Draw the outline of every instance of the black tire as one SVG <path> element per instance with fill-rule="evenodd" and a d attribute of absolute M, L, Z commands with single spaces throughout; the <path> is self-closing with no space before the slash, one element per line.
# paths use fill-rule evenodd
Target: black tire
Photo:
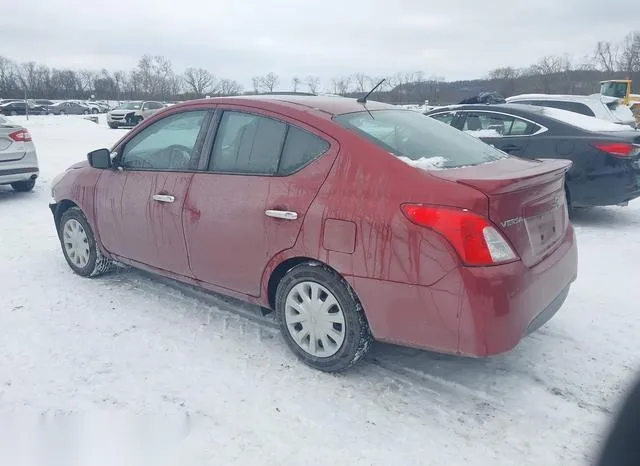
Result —
<path fill-rule="evenodd" d="M 62 110 L 59 112 L 60 117 L 61 116 L 67 115 L 66 114 L 66 112 Z"/>
<path fill-rule="evenodd" d="M 89 110 L 84 110 L 83 113 L 83 115 L 88 115 L 89 114 Z"/>
<path fill-rule="evenodd" d="M 65 258 L 71 269 L 77 274 L 84 277 L 96 277 L 109 271 L 112 267 L 112 261 L 105 257 L 96 245 L 95 238 L 90 226 L 81 210 L 75 206 L 67 210 L 62 214 L 59 225 L 58 232 L 62 250 Z M 64 235 L 65 225 L 73 219 L 80 224 L 86 235 L 86 242 L 89 252 L 89 258 L 87 262 L 84 266 L 78 266 L 69 255 L 65 246 Z"/>
<path fill-rule="evenodd" d="M 108 126 L 112 129 L 116 129 L 118 128 L 118 124 L 116 123 L 108 123 Z"/>
<path fill-rule="evenodd" d="M 136 118 L 135 116 L 133 120 L 134 124 L 134 125 L 138 125 L 143 121 L 143 117 L 141 116 L 137 116 Z"/>
<path fill-rule="evenodd" d="M 326 372 L 339 372 L 347 369 L 356 363 L 366 355 L 372 346 L 373 340 L 362 306 L 354 292 L 345 280 L 334 271 L 319 263 L 304 263 L 294 267 L 287 272 L 278 285 L 275 300 L 275 314 L 280 326 L 281 332 L 290 349 L 306 364 L 316 369 Z M 344 340 L 335 354 L 327 357 L 318 357 L 311 354 L 299 346 L 290 333 L 285 318 L 285 310 L 287 297 L 294 287 L 303 282 L 313 282 L 319 284 L 331 293 L 338 303 L 344 316 Z"/>
<path fill-rule="evenodd" d="M 94 114 L 98 114 L 99 112 L 99 110 L 95 108 L 93 108 L 91 112 Z"/>
<path fill-rule="evenodd" d="M 35 179 L 30 179 L 28 180 L 20 181 L 12 183 L 11 182 L 11 186 L 15 191 L 20 192 L 28 192 L 32 191 L 35 185 Z"/>
<path fill-rule="evenodd" d="M 11 116 L 17 116 L 17 112 L 14 110 L 13 110 L 9 113 L 11 113 Z"/>

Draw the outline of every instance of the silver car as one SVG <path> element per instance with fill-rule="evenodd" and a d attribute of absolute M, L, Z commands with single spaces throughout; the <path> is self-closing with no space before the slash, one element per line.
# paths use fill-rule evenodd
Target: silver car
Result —
<path fill-rule="evenodd" d="M 10 184 L 14 190 L 21 192 L 26 192 L 30 191 L 34 188 L 36 180 L 39 174 L 38 160 L 35 147 L 30 134 L 24 127 L 12 123 L 0 116 L 0 185 L 5 185 Z"/>
<path fill-rule="evenodd" d="M 107 114 L 107 123 L 109 127 L 114 129 L 120 127 L 126 126 L 129 127 L 137 125 L 142 121 L 165 107 L 165 105 L 160 102 L 154 101 L 130 101 L 122 104 L 118 107 Z"/>

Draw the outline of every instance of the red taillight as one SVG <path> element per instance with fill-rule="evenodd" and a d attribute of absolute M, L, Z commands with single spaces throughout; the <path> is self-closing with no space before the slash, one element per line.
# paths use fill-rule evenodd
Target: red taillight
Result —
<path fill-rule="evenodd" d="M 517 259 L 516 255 L 508 243 L 488 219 L 482 216 L 465 209 L 460 209 L 448 207 L 430 206 L 418 204 L 403 204 L 401 207 L 404 214 L 410 221 L 418 225 L 430 228 L 445 237 L 452 245 L 464 263 L 468 265 L 483 266 L 507 262 Z"/>
<path fill-rule="evenodd" d="M 20 130 L 16 131 L 9 134 L 9 138 L 16 142 L 28 142 L 33 141 L 29 132 L 23 129 Z"/>
<path fill-rule="evenodd" d="M 640 153 L 640 146 L 629 143 L 614 142 L 612 143 L 596 143 L 592 145 L 597 149 L 617 157 L 628 157 L 633 156 Z"/>

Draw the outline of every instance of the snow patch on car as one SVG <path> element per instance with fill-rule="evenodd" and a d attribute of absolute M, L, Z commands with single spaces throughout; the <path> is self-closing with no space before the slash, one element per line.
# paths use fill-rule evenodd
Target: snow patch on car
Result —
<path fill-rule="evenodd" d="M 584 115 L 564 110 L 548 107 L 540 107 L 540 112 L 546 116 L 563 122 L 575 127 L 589 131 L 596 132 L 613 132 L 628 131 L 632 130 L 629 126 L 612 123 L 607 121 Z"/>
<path fill-rule="evenodd" d="M 440 156 L 430 157 L 422 157 L 416 160 L 415 160 L 402 156 L 397 157 L 402 161 L 411 166 L 425 170 L 442 170 L 447 162 L 446 158 Z"/>

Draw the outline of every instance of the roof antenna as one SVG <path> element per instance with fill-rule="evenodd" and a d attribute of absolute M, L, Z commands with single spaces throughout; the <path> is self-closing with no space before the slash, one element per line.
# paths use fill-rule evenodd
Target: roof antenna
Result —
<path fill-rule="evenodd" d="M 379 87 L 386 81 L 386 78 L 384 78 L 374 86 L 365 96 L 358 99 L 357 100 L 358 103 L 364 104 L 367 102 L 367 98 Z"/>

